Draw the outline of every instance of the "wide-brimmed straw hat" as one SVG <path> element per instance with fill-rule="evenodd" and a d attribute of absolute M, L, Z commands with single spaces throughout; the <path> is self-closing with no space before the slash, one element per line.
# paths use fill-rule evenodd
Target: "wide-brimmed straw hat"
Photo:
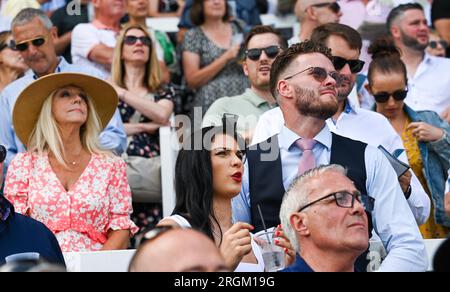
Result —
<path fill-rule="evenodd" d="M 31 134 L 36 125 L 43 105 L 45 101 L 55 90 L 68 86 L 75 86 L 81 88 L 93 102 L 97 113 L 101 121 L 102 130 L 105 128 L 115 113 L 118 103 L 118 98 L 116 90 L 108 83 L 100 79 L 87 75 L 76 73 L 54 73 L 38 79 L 23 90 L 16 101 L 13 112 L 13 123 L 15 132 L 23 144 L 27 145 Z"/>

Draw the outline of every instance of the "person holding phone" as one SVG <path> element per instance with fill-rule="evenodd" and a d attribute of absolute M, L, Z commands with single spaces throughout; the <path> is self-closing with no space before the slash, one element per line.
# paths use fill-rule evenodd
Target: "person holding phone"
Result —
<path fill-rule="evenodd" d="M 439 117 L 437 113 L 430 111 L 414 111 L 403 102 L 408 94 L 406 66 L 400 58 L 400 52 L 390 39 L 379 39 L 370 46 L 369 53 L 373 55 L 373 61 L 369 67 L 367 88 L 374 97 L 376 102 L 376 111 L 386 116 L 394 128 L 401 137 L 412 169 L 426 191 L 432 199 L 432 215 L 426 224 L 419 227 L 424 238 L 445 238 L 450 231 L 450 217 L 445 214 L 444 201 L 444 192 L 450 161 L 450 125 Z"/>
<path fill-rule="evenodd" d="M 447 216 L 450 216 L 450 168 L 449 171 L 449 179 L 448 177 L 446 187 L 445 202 L 445 209 Z"/>

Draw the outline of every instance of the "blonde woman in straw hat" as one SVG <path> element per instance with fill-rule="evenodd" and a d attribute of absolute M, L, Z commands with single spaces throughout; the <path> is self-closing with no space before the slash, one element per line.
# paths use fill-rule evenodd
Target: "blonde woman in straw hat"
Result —
<path fill-rule="evenodd" d="M 126 176 L 126 166 L 122 160 L 99 146 L 98 136 L 113 116 L 118 102 L 117 94 L 112 86 L 102 80 L 82 74 L 60 73 L 42 77 L 30 85 L 20 94 L 13 111 L 13 124 L 18 137 L 27 147 L 27 152 L 17 155 L 9 167 L 5 183 L 5 196 L 11 201 L 18 212 L 29 216 L 43 223 L 54 232 L 64 252 L 71 252 L 127 249 L 130 237 L 138 230 L 129 217 L 132 211 L 131 196 Z"/>

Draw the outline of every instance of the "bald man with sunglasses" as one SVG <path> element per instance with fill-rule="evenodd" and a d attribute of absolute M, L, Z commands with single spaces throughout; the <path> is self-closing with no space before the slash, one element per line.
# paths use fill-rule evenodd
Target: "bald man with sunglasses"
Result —
<path fill-rule="evenodd" d="M 300 24 L 300 29 L 299 34 L 294 36 L 293 38 L 289 40 L 289 45 L 295 44 L 300 42 L 304 40 L 310 39 L 313 30 L 317 27 L 324 24 L 329 23 L 338 23 L 342 15 L 341 8 L 336 0 L 297 0 L 295 6 L 294 10 Z"/>

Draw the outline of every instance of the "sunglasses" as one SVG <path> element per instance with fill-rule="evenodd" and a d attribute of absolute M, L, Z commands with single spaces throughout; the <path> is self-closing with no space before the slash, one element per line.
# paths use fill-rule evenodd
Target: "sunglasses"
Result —
<path fill-rule="evenodd" d="M 327 70 L 323 68 L 319 67 L 310 67 L 290 76 L 283 79 L 287 80 L 291 79 L 296 76 L 303 73 L 308 71 L 309 75 L 313 76 L 314 79 L 318 82 L 322 83 L 327 79 L 328 75 L 336 81 L 336 86 L 340 86 L 342 82 L 342 78 L 340 74 L 336 71 L 332 72 L 327 72 Z"/>
<path fill-rule="evenodd" d="M 270 47 L 262 48 L 258 48 L 247 50 L 245 53 L 246 57 L 253 61 L 258 61 L 262 55 L 262 51 L 264 51 L 268 58 L 273 59 L 277 57 L 280 52 L 282 48 L 278 46 L 268 46 Z"/>
<path fill-rule="evenodd" d="M 324 7 L 328 7 L 333 13 L 337 14 L 341 11 L 341 7 L 340 6 L 337 2 L 332 2 L 334 3 L 324 3 L 312 5 L 313 7 L 317 7 L 319 8 Z"/>
<path fill-rule="evenodd" d="M 374 98 L 375 98 L 376 102 L 380 103 L 384 103 L 388 101 L 391 96 L 397 101 L 402 101 L 407 97 L 408 91 L 409 90 L 406 89 L 402 90 L 398 90 L 392 93 L 383 92 L 375 94 L 373 94 Z"/>
<path fill-rule="evenodd" d="M 149 37 L 145 36 L 140 37 L 132 36 L 125 36 L 124 40 L 124 44 L 132 46 L 130 45 L 132 45 L 136 44 L 138 40 L 144 45 L 150 47 L 151 47 L 152 43 L 152 41 Z"/>
<path fill-rule="evenodd" d="M 347 64 L 349 65 L 351 73 L 355 74 L 361 72 L 365 64 L 365 62 L 361 60 L 348 60 L 344 58 L 335 56 L 332 57 L 332 62 L 336 70 L 342 70 L 345 66 Z"/>
<path fill-rule="evenodd" d="M 30 42 L 33 46 L 38 47 L 44 45 L 47 39 L 47 36 L 41 36 L 36 38 L 17 43 L 12 46 L 15 47 L 16 50 L 22 52 L 26 51 L 29 48 Z"/>
<path fill-rule="evenodd" d="M 440 41 L 431 41 L 429 42 L 429 46 L 431 49 L 435 49 L 439 47 L 438 46 L 439 44 L 442 48 L 446 49 L 448 47 L 448 43 L 446 41 L 442 40 Z"/>
<path fill-rule="evenodd" d="M 168 231 L 175 229 L 171 226 L 163 226 L 161 227 L 157 227 L 145 230 L 138 235 L 136 237 L 137 242 L 137 246 L 141 246 L 146 242 L 148 242 L 155 239 Z"/>
<path fill-rule="evenodd" d="M 6 148 L 2 145 L 0 145 L 0 163 L 4 162 L 4 161 L 6 158 L 7 152 Z"/>

